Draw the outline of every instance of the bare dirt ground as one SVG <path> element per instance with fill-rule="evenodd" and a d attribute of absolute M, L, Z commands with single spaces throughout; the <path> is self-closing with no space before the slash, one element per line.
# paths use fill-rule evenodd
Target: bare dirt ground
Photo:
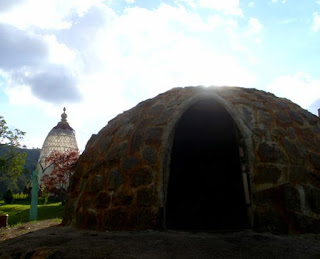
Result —
<path fill-rule="evenodd" d="M 257 233 L 250 230 L 222 233 L 196 233 L 172 231 L 160 232 L 156 231 L 130 232 L 99 232 L 84 230 L 77 230 L 71 227 L 58 226 L 56 221 L 47 220 L 35 223 L 26 223 L 11 229 L 0 228 L 0 258 L 123 258 L 320 258 L 320 234 L 288 235 L 275 235 L 268 233 Z"/>

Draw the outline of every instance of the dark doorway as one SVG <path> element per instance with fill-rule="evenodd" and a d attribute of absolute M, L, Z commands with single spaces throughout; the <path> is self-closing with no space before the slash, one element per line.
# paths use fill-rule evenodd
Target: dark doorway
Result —
<path fill-rule="evenodd" d="M 202 100 L 190 107 L 182 116 L 175 130 L 172 149 L 166 208 L 166 225 L 168 229 L 193 230 L 232 230 L 246 228 L 248 223 L 243 184 L 239 157 L 236 130 L 233 120 L 227 111 L 218 103 L 212 100 Z"/>

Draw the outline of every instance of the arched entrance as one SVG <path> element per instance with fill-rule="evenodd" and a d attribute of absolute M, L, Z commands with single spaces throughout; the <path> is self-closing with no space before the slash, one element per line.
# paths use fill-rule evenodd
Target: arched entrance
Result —
<path fill-rule="evenodd" d="M 248 227 L 248 222 L 241 168 L 239 156 L 236 126 L 230 114 L 217 102 L 213 100 L 201 100 L 190 107 L 182 116 L 175 130 L 172 148 L 170 170 L 166 203 L 166 227 L 170 229 L 193 230 L 225 230 L 240 229 Z"/>

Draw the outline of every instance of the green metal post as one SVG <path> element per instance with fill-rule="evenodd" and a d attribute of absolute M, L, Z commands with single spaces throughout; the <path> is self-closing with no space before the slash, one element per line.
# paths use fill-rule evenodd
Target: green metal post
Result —
<path fill-rule="evenodd" d="M 30 213 L 29 217 L 30 221 L 32 221 L 37 220 L 38 212 L 38 193 L 39 189 L 38 180 L 38 173 L 36 169 L 32 174 L 32 183 L 31 200 Z"/>

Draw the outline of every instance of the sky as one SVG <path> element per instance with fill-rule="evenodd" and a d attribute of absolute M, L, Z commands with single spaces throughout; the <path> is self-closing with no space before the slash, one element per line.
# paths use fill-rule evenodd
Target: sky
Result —
<path fill-rule="evenodd" d="M 0 115 L 4 116 L 9 126 L 27 132 L 23 142 L 29 148 L 41 148 L 44 140 L 50 130 L 59 122 L 63 107 L 67 109 L 68 121 L 75 130 L 79 147 L 82 152 L 91 135 L 99 132 L 112 118 L 142 101 L 153 97 L 174 87 L 195 86 L 236 86 L 260 89 L 288 99 L 315 114 L 320 105 L 320 0 L 163 0 L 11 0 L 0 2 Z"/>

